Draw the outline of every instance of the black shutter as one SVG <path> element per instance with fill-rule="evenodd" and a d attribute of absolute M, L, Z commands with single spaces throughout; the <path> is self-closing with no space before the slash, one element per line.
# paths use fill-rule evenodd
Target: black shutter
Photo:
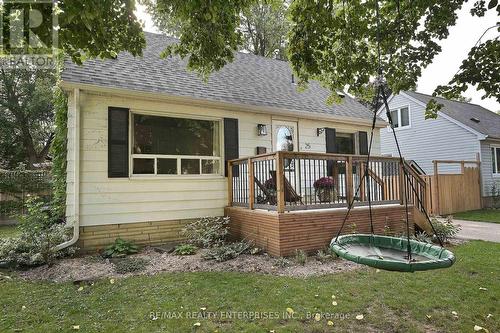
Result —
<path fill-rule="evenodd" d="M 362 155 L 368 155 L 368 141 L 367 132 L 361 131 L 359 133 L 358 131 L 359 149 L 359 154 Z"/>
<path fill-rule="evenodd" d="M 128 150 L 129 138 L 129 109 L 114 107 L 109 107 L 108 110 L 108 178 L 121 178 L 129 176 L 129 160 L 128 158 L 129 154 Z"/>
<path fill-rule="evenodd" d="M 227 162 L 230 160 L 239 158 L 239 146 L 238 123 L 238 119 L 228 118 L 224 118 L 224 146 L 225 168 L 225 176 L 227 177 L 228 173 L 227 166 Z M 233 167 L 233 176 L 238 176 L 238 166 Z"/>
<path fill-rule="evenodd" d="M 336 142 L 336 130 L 333 128 L 325 128 L 326 149 L 326 153 L 337 153 Z M 334 161 L 328 161 L 327 164 L 327 172 L 328 176 L 333 176 L 333 169 Z"/>

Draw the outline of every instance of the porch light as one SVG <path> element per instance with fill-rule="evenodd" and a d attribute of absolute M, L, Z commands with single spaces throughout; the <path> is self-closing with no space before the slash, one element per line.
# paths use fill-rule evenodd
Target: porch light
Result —
<path fill-rule="evenodd" d="M 258 132 L 258 136 L 266 136 L 267 134 L 267 126 L 264 124 L 258 124 L 257 127 Z"/>
<path fill-rule="evenodd" d="M 325 129 L 326 128 L 317 128 L 317 134 L 318 138 L 323 132 L 324 134 Z"/>

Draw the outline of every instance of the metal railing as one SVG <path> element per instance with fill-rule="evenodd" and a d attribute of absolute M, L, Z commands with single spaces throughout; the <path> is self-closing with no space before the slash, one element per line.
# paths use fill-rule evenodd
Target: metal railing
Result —
<path fill-rule="evenodd" d="M 350 201 L 354 200 L 354 205 L 367 205 L 369 197 L 374 205 L 379 204 L 404 203 L 404 191 L 405 185 L 408 195 L 408 202 L 417 205 L 417 196 L 425 206 L 426 183 L 422 178 L 407 167 L 409 177 L 406 181 L 403 172 L 403 166 L 398 158 L 376 156 L 372 156 L 366 169 L 367 155 L 352 155 L 321 153 L 289 152 L 282 151 L 274 153 L 233 160 L 228 162 L 229 178 L 228 190 L 229 206 L 239 206 L 251 209 L 262 209 L 284 211 L 346 207 Z M 414 194 L 412 187 L 417 190 Z"/>

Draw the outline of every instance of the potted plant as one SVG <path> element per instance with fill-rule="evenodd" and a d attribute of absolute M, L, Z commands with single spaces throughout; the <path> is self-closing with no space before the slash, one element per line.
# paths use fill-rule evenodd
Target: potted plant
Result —
<path fill-rule="evenodd" d="M 320 202 L 322 203 L 335 201 L 335 184 L 333 178 L 327 177 L 323 177 L 316 180 L 313 185 L 315 189 L 316 194 Z"/>

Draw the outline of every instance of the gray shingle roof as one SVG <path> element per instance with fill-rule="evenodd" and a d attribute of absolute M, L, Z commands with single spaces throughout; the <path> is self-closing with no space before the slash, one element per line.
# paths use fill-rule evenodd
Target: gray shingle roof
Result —
<path fill-rule="evenodd" d="M 147 46 L 142 57 L 134 57 L 127 53 L 120 53 L 116 59 L 86 61 L 82 67 L 67 61 L 62 76 L 63 82 L 90 84 L 99 86 L 165 94 L 238 104 L 269 107 L 319 114 L 362 119 L 367 120 L 372 118 L 372 112 L 352 98 L 346 95 L 341 104 L 327 106 L 326 101 L 330 91 L 321 87 L 317 82 L 311 82 L 308 89 L 298 93 L 296 85 L 292 83 L 292 70 L 287 62 L 262 57 L 251 54 L 237 53 L 234 62 L 228 64 L 221 70 L 212 74 L 206 84 L 196 73 L 186 70 L 186 62 L 177 57 L 162 59 L 158 56 L 167 44 L 177 42 L 172 38 L 158 34 L 146 33 Z"/>
<path fill-rule="evenodd" d="M 438 103 L 443 104 L 443 108 L 439 111 L 441 112 L 478 132 L 493 138 L 500 138 L 500 115 L 497 114 L 481 106 L 475 104 L 450 100 L 438 97 L 434 97 L 425 94 L 409 91 L 405 91 L 406 94 L 426 104 L 432 99 L 434 98 Z M 478 122 L 471 120 L 471 117 L 480 121 Z"/>

